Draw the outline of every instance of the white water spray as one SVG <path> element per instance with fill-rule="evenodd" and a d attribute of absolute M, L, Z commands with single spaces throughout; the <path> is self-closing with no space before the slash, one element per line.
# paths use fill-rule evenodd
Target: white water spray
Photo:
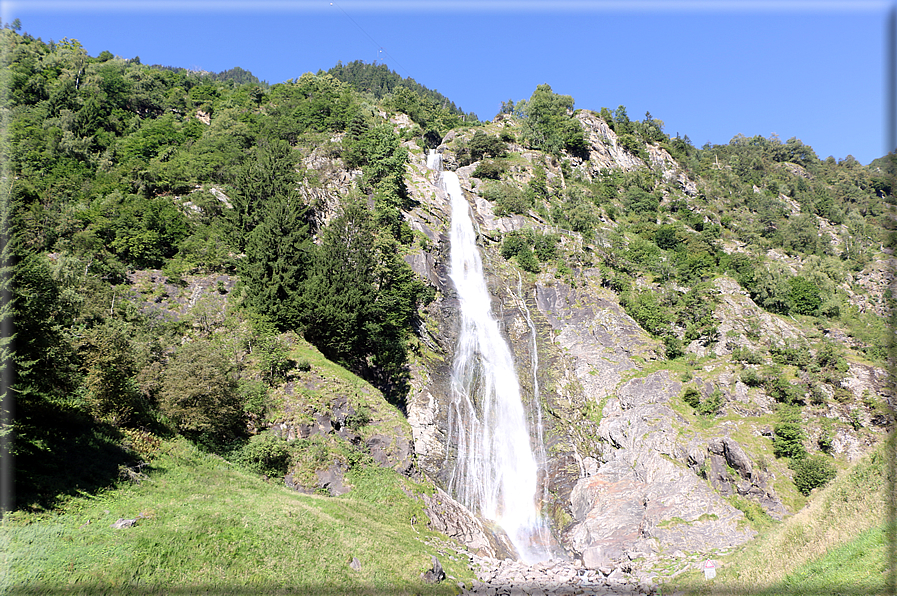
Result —
<path fill-rule="evenodd" d="M 547 529 L 539 514 L 536 500 L 538 489 L 538 469 L 512 355 L 491 312 L 491 301 L 484 275 L 468 204 L 464 197 L 456 173 L 444 172 L 442 176 L 443 187 L 451 199 L 452 214 L 451 233 L 451 278 L 456 288 L 460 305 L 461 326 L 452 375 L 452 401 L 449 413 L 448 453 L 456 455 L 448 488 L 467 507 L 494 521 L 507 533 L 521 560 L 531 563 L 550 558 L 547 546 Z M 437 170 L 441 165 L 441 155 L 431 151 L 427 166 Z M 543 452 L 541 441 L 541 416 L 537 414 L 537 451 Z"/>

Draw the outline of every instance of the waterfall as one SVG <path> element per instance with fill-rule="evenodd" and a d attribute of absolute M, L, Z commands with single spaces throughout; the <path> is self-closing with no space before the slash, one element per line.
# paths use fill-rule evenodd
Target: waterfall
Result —
<path fill-rule="evenodd" d="M 550 558 L 547 546 L 547 530 L 538 510 L 537 500 L 539 467 L 535 456 L 515 365 L 511 352 L 491 311 L 491 302 L 468 205 L 455 172 L 442 172 L 442 186 L 451 199 L 451 261 L 450 276 L 456 289 L 460 306 L 461 326 L 452 374 L 452 398 L 448 419 L 448 452 L 455 455 L 448 489 L 467 507 L 493 521 L 506 532 L 521 560 L 531 563 Z M 427 166 L 436 169 L 441 165 L 441 155 L 431 152 Z M 537 413 L 537 452 L 544 453 L 541 443 L 541 413 Z M 536 396 L 532 407 L 540 408 Z"/>

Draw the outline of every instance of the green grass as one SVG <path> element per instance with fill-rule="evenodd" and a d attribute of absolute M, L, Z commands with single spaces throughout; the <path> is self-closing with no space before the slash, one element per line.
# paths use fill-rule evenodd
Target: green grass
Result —
<path fill-rule="evenodd" d="M 886 445 L 879 445 L 875 450 L 844 471 L 826 487 L 811 494 L 805 508 L 783 522 L 767 526 L 758 537 L 732 554 L 721 558 L 716 579 L 707 582 L 699 570 L 686 572 L 663 587 L 664 594 L 679 590 L 687 594 L 709 594 L 722 596 L 768 594 L 808 595 L 827 594 L 887 594 L 887 546 L 884 532 L 887 496 L 887 458 L 892 455 Z"/>
<path fill-rule="evenodd" d="M 821 594 L 882 594 L 887 592 L 887 561 L 886 534 L 883 527 L 877 527 L 864 532 L 854 540 L 799 568 L 790 574 L 770 593 L 802 595 Z"/>
<path fill-rule="evenodd" d="M 448 573 L 464 580 L 473 578 L 462 559 L 443 547 L 441 554 L 423 542 L 437 543 L 440 536 L 428 531 L 420 503 L 409 495 L 416 485 L 389 470 L 364 469 L 346 476 L 355 489 L 341 498 L 301 495 L 277 484 L 269 484 L 214 455 L 203 454 L 183 439 L 165 444 L 164 453 L 154 460 L 150 480 L 72 499 L 56 512 L 42 515 L 19 512 L 7 515 L 0 526 L 0 592 L 14 594 L 119 594 L 123 593 L 236 594 L 452 594 L 456 588 L 452 579 L 435 586 L 425 585 L 418 576 L 430 566 L 430 556 L 436 553 Z M 143 516 L 133 528 L 115 530 L 109 526 L 119 518 L 133 518 Z M 348 566 L 353 556 L 359 559 L 363 568 L 356 572 Z"/>

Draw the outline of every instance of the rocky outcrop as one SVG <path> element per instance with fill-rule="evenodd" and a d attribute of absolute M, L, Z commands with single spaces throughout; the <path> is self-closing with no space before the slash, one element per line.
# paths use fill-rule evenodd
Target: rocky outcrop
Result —
<path fill-rule="evenodd" d="M 499 554 L 506 555 L 510 552 L 508 548 L 486 529 L 482 521 L 461 504 L 441 489 L 437 488 L 435 493 L 431 494 L 424 493 L 420 496 L 424 502 L 430 527 L 435 530 L 455 539 L 473 552 L 483 557 L 495 557 Z"/>
<path fill-rule="evenodd" d="M 645 377 L 633 379 L 620 386 L 615 396 L 609 398 L 602 411 L 603 417 L 598 429 L 602 448 L 596 457 L 600 464 L 596 472 L 578 481 L 571 497 L 572 511 L 576 522 L 567 533 L 569 543 L 578 551 L 599 562 L 606 562 L 628 551 L 657 552 L 667 549 L 702 550 L 725 548 L 742 543 L 754 536 L 753 532 L 738 528 L 743 514 L 729 505 L 714 489 L 676 458 L 681 456 L 680 429 L 673 422 L 685 423 L 668 404 L 682 387 L 664 370 Z M 739 459 L 742 466 L 750 466 L 745 456 Z"/>

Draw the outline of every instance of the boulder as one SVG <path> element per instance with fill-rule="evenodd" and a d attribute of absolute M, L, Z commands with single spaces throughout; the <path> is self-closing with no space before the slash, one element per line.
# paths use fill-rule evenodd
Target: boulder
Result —
<path fill-rule="evenodd" d="M 421 577 L 425 582 L 433 584 L 441 582 L 445 579 L 446 575 L 437 557 L 435 555 L 431 557 L 432 565 L 430 569 L 421 574 Z"/>
<path fill-rule="evenodd" d="M 345 472 L 345 466 L 337 461 L 325 470 L 319 470 L 315 472 L 319 487 L 327 490 L 331 496 L 338 496 L 347 493 L 351 489 L 343 484 Z"/>

